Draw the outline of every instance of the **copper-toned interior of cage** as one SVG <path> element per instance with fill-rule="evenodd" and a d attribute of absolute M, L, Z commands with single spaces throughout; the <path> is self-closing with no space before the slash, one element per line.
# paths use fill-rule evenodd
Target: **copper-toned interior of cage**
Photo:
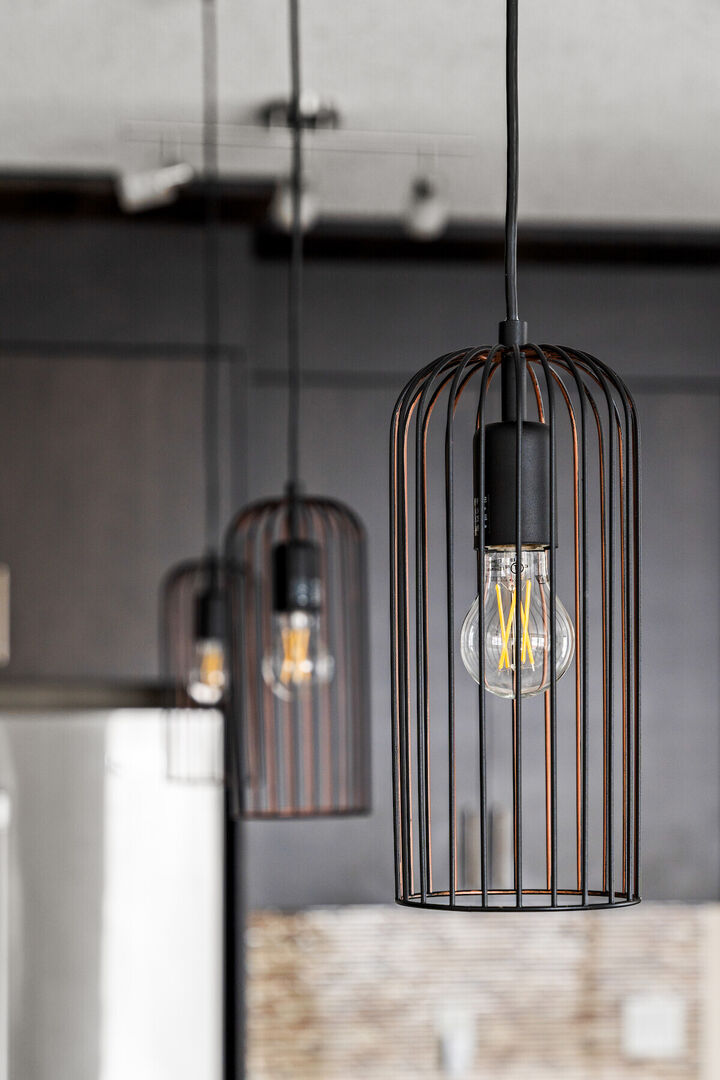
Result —
<path fill-rule="evenodd" d="M 529 345 L 520 350 L 494 346 L 446 354 L 408 382 L 395 407 L 391 437 L 391 532 L 393 755 L 396 897 L 400 903 L 474 910 L 578 908 L 636 903 L 640 897 L 639 842 L 639 623 L 639 438 L 635 405 L 620 377 L 588 354 L 566 347 Z M 527 418 L 549 424 L 551 481 L 550 607 L 554 612 L 559 578 L 575 629 L 575 657 L 566 674 L 539 697 L 502 700 L 486 692 L 482 648 L 480 683 L 471 687 L 459 656 L 459 626 L 468 598 L 469 565 L 475 569 L 477 595 L 484 597 L 484 538 L 473 551 L 472 502 L 467 474 L 475 430 L 483 431 L 498 407 L 500 377 L 495 379 L 503 362 L 527 369 Z M 490 850 L 495 797 L 510 818 L 509 867 L 503 880 Z M 460 814 L 477 819 L 476 880 L 467 882 L 459 833 Z M 522 432 L 516 448 L 516 487 L 521 482 Z M 517 547 L 522 528 L 517 503 Z"/>
<path fill-rule="evenodd" d="M 365 547 L 364 529 L 355 515 L 342 505 L 329 499 L 302 497 L 297 507 L 297 539 L 312 541 L 319 549 L 321 589 L 320 621 L 327 650 L 335 662 L 332 679 L 287 702 L 275 694 L 263 675 L 263 659 L 271 647 L 273 546 L 290 538 L 290 505 L 287 499 L 270 500 L 255 504 L 240 513 L 227 532 L 227 553 L 243 571 L 232 591 L 232 645 L 233 667 L 231 710 L 241 752 L 243 812 L 246 817 L 302 817 L 364 813 L 370 806 L 369 750 L 370 746 Z"/>

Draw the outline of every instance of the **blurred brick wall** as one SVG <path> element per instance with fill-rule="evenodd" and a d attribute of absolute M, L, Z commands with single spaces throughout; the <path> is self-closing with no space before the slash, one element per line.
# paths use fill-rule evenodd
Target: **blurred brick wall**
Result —
<path fill-rule="evenodd" d="M 249 1080 L 379 1080 L 454 1077 L 495 1080 L 693 1080 L 708 1073 L 701 1070 L 704 927 L 703 908 L 647 904 L 630 910 L 606 913 L 543 915 L 448 915 L 386 907 L 315 909 L 295 914 L 259 912 L 252 917 L 248 934 L 249 996 Z M 684 1049 L 666 1060 L 630 1060 L 623 1050 L 623 1004 L 630 995 L 671 994 L 685 1006 Z M 441 1067 L 441 1033 L 456 1025 L 471 1043 L 465 1046 L 466 1063 L 453 1072 Z"/>

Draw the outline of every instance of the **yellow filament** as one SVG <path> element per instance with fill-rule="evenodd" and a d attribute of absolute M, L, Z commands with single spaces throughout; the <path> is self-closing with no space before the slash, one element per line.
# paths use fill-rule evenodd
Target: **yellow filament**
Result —
<path fill-rule="evenodd" d="M 282 640 L 284 655 L 280 675 L 280 681 L 284 684 L 305 682 L 310 678 L 312 666 L 308 661 L 308 651 L 310 639 L 310 627 L 297 629 L 285 627 L 282 631 Z"/>
<path fill-rule="evenodd" d="M 498 666 L 498 671 L 505 667 L 509 669 L 510 665 L 509 661 L 508 646 L 509 638 L 512 627 L 516 601 L 516 592 L 513 590 L 511 606 L 507 622 L 505 623 L 500 585 L 496 583 L 496 592 L 501 628 L 503 647 Z"/>
<path fill-rule="evenodd" d="M 526 584 L 524 609 L 521 603 L 521 618 L 523 630 L 523 634 L 521 656 L 521 663 L 525 663 L 527 653 L 529 657 L 530 664 L 534 667 L 534 658 L 529 633 L 529 613 L 531 586 L 531 579 L 527 579 Z"/>
<path fill-rule="evenodd" d="M 503 646 L 497 669 L 510 668 L 508 645 L 513 626 L 513 619 L 515 611 L 517 591 L 513 591 L 509 614 L 506 623 L 504 615 L 501 590 L 500 585 L 496 583 L 496 593 Z M 524 604 L 520 603 L 520 615 L 523 632 L 522 636 L 521 663 L 525 663 L 527 656 L 534 668 L 534 659 L 529 632 L 529 612 L 532 582 L 529 578 L 526 583 Z"/>
<path fill-rule="evenodd" d="M 224 684 L 224 654 L 222 649 L 218 647 L 209 649 L 203 652 L 200 669 L 200 681 L 209 686 L 216 686 Z"/>

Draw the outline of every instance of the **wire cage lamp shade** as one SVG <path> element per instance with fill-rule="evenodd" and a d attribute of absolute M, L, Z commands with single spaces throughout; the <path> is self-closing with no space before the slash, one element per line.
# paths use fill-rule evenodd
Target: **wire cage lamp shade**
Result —
<path fill-rule="evenodd" d="M 232 720 L 241 750 L 243 815 L 254 819 L 359 814 L 370 810 L 370 745 L 365 533 L 355 513 L 332 499 L 289 495 L 252 504 L 237 515 L 226 535 L 226 555 L 244 572 L 234 577 L 231 592 Z"/>
<path fill-rule="evenodd" d="M 161 668 L 163 676 L 175 687 L 175 708 L 168 713 L 166 728 L 168 778 L 181 781 L 222 784 L 230 773 L 224 758 L 233 759 L 223 732 L 223 716 L 229 697 L 230 659 L 228 654 L 229 594 L 233 570 L 214 556 L 185 561 L 170 569 L 161 586 L 160 619 Z"/>
<path fill-rule="evenodd" d="M 406 384 L 393 415 L 391 456 L 393 738 L 396 899 L 403 904 L 468 910 L 608 907 L 639 901 L 639 438 L 635 405 L 621 378 L 589 354 L 559 346 L 530 344 L 469 349 L 441 357 Z M 491 810 L 505 805 L 511 813 L 510 872 L 504 875 L 489 835 Z M 459 815 L 476 818 L 477 852 L 460 845 Z M 525 419 L 526 384 L 536 419 Z M 465 614 L 474 593 L 482 600 Z"/>

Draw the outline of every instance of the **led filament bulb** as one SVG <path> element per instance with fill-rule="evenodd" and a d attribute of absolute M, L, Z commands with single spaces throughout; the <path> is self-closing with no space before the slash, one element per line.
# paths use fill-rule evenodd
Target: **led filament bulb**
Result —
<path fill-rule="evenodd" d="M 306 541 L 296 540 L 276 545 L 273 554 L 273 606 L 270 647 L 263 658 L 262 667 L 263 676 L 267 684 L 276 695 L 284 700 L 291 701 L 306 693 L 314 686 L 330 682 L 334 673 L 334 658 L 327 652 L 322 631 L 321 606 L 321 590 L 318 569 L 318 554 L 316 545 Z"/>
<path fill-rule="evenodd" d="M 226 668 L 225 647 L 221 640 L 213 638 L 197 640 L 194 647 L 194 662 L 190 672 L 187 687 L 190 697 L 200 705 L 217 705 L 223 697 L 228 683 Z"/>
<path fill-rule="evenodd" d="M 290 700 L 317 684 L 327 683 L 333 676 L 334 662 L 322 641 L 319 616 L 298 610 L 285 613 L 273 613 L 271 647 L 263 661 L 263 677 L 276 695 L 286 700 Z"/>
<path fill-rule="evenodd" d="M 542 693 L 566 672 L 573 658 L 575 646 L 574 626 L 564 606 L 556 596 L 554 658 L 551 639 L 551 605 L 549 571 L 551 481 L 550 472 L 550 431 L 545 423 L 522 421 L 522 542 L 518 567 L 516 540 L 516 453 L 518 426 L 514 416 L 516 399 L 513 364 L 502 362 L 504 420 L 490 425 L 475 434 L 475 547 L 479 548 L 479 531 L 483 528 L 485 540 L 483 574 L 483 641 L 480 640 L 479 596 L 475 598 L 462 626 L 460 645 L 463 664 L 475 681 L 480 682 L 480 649 L 484 657 L 484 680 L 486 689 L 499 697 L 515 698 L 516 672 L 520 671 L 521 697 Z M 484 467 L 484 485 L 481 506 L 478 480 Z"/>
<path fill-rule="evenodd" d="M 551 612 L 547 549 L 522 548 L 520 573 L 518 575 L 515 549 L 491 549 L 485 552 L 484 637 L 485 687 L 496 696 L 511 698 L 515 696 L 514 684 L 516 665 L 521 664 L 521 696 L 531 696 L 548 690 L 552 677 L 550 618 Z M 563 604 L 556 597 L 554 678 L 558 679 L 565 673 L 574 656 L 575 638 L 573 624 Z M 461 634 L 461 653 L 464 665 L 475 681 L 479 682 L 480 623 L 479 616 L 479 601 L 476 597 L 464 621 Z"/>
<path fill-rule="evenodd" d="M 195 613 L 195 639 L 192 665 L 188 676 L 187 693 L 198 705 L 211 706 L 219 704 L 227 691 L 229 682 L 226 650 L 227 630 L 227 619 L 226 598 L 215 579 L 217 570 L 212 568 L 210 585 L 197 597 Z"/>

